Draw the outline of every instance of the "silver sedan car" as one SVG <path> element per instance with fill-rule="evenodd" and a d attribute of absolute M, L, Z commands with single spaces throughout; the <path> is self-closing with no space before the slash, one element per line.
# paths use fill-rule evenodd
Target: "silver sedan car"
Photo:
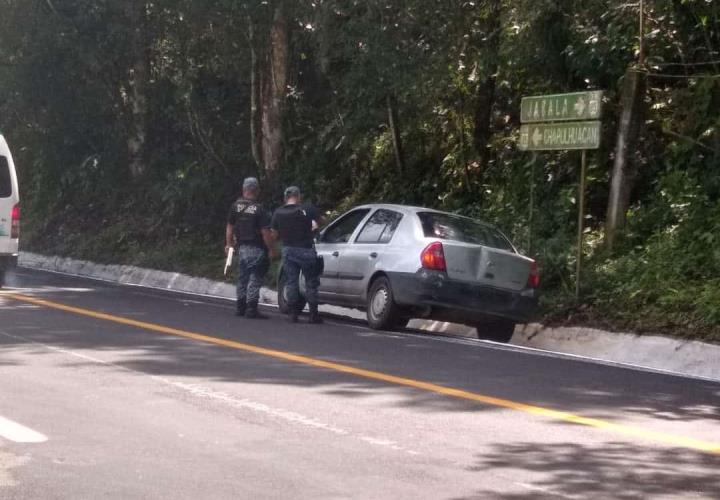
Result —
<path fill-rule="evenodd" d="M 386 204 L 370 204 L 356 207 L 335 220 L 320 233 L 317 239 L 316 250 L 325 262 L 319 291 L 321 302 L 366 310 L 369 325 L 376 329 L 403 328 L 411 318 L 423 318 L 467 324 L 476 327 L 479 337 L 504 342 L 510 341 L 516 323 L 528 322 L 537 307 L 539 278 L 537 265 L 533 260 L 518 253 L 510 241 L 497 229 L 480 221 L 450 213 L 425 208 Z M 280 308 L 287 311 L 282 270 L 278 282 Z"/>

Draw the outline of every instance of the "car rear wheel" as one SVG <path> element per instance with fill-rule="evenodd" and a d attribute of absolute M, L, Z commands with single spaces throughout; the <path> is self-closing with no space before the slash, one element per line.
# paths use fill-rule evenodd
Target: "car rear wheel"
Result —
<path fill-rule="evenodd" d="M 290 308 L 288 300 L 288 296 L 286 284 L 286 278 L 285 274 L 281 269 L 278 279 L 277 287 L 278 299 L 278 309 L 283 314 L 287 314 L 290 312 Z M 304 282 L 303 276 L 301 274 L 300 281 L 300 298 L 298 306 L 298 311 L 302 311 L 305 307 L 306 301 L 303 294 Z"/>
<path fill-rule="evenodd" d="M 374 280 L 371 285 L 367 301 L 367 320 L 370 327 L 374 329 L 394 329 L 401 328 L 406 325 L 408 320 L 406 320 L 400 316 L 400 308 L 395 304 L 391 287 L 389 280 L 386 277 L 382 276 Z"/>
<path fill-rule="evenodd" d="M 479 339 L 490 340 L 498 342 L 507 343 L 510 341 L 513 335 L 515 327 L 515 322 L 509 320 L 497 318 L 499 319 L 495 319 L 485 320 L 475 325 L 477 333 Z"/>
<path fill-rule="evenodd" d="M 411 320 L 412 318 L 405 317 L 401 317 L 396 320 L 394 328 L 398 329 L 402 329 L 406 328 L 408 324 Z"/>

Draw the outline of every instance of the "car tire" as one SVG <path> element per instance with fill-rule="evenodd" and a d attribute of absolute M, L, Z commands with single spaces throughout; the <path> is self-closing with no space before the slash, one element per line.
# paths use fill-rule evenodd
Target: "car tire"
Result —
<path fill-rule="evenodd" d="M 516 323 L 510 320 L 498 318 L 498 319 L 485 320 L 478 324 L 476 326 L 477 335 L 479 339 L 495 341 L 496 342 L 509 343 L 513 335 Z"/>
<path fill-rule="evenodd" d="M 283 314 L 289 314 L 290 310 L 287 298 L 286 283 L 285 273 L 281 270 L 279 274 L 277 285 L 278 301 L 278 307 L 279 311 Z M 299 311 L 302 311 L 305 307 L 306 301 L 301 291 L 300 302 L 298 306 Z"/>
<path fill-rule="evenodd" d="M 370 327 L 377 330 L 402 328 L 404 320 L 406 325 L 409 320 L 401 317 L 400 312 L 400 308 L 395 304 L 391 286 L 389 281 L 386 277 L 382 276 L 375 279 L 371 284 L 367 300 L 367 320 Z"/>

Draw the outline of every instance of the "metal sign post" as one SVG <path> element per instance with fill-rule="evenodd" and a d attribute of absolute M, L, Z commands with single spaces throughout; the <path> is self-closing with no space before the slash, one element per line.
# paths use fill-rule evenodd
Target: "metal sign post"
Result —
<path fill-rule="evenodd" d="M 581 169 L 578 190 L 578 226 L 575 297 L 579 299 L 583 243 L 585 208 L 586 173 L 587 167 L 586 162 L 587 150 L 599 149 L 601 132 L 602 90 L 527 97 L 521 99 L 521 123 L 519 149 L 525 151 L 581 150 Z M 533 185 L 531 184 L 531 203 L 529 222 L 532 230 L 532 214 L 534 199 Z"/>
<path fill-rule="evenodd" d="M 581 153 L 581 168 L 579 185 L 578 190 L 578 223 L 577 250 L 576 273 L 575 294 L 576 300 L 580 295 L 580 287 L 581 265 L 583 252 L 584 220 L 585 196 L 586 172 L 586 150 L 583 149 Z"/>
<path fill-rule="evenodd" d="M 534 194 L 535 188 L 535 172 L 537 157 L 537 153 L 533 151 L 531 161 L 530 188 L 530 201 L 529 205 L 528 228 L 528 253 L 532 254 L 533 236 L 533 226 L 534 212 L 535 198 Z"/>

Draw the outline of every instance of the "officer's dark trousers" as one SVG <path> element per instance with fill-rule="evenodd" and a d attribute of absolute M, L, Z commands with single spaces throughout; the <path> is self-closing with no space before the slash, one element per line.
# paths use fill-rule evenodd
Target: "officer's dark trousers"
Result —
<path fill-rule="evenodd" d="M 260 291 L 265 276 L 268 270 L 269 264 L 268 256 L 264 249 L 254 246 L 239 245 L 237 248 L 238 266 L 237 299 L 241 301 L 246 301 L 249 303 L 257 303 L 259 299 Z"/>
<path fill-rule="evenodd" d="M 293 247 L 284 247 L 282 252 L 283 264 L 283 268 L 286 278 L 286 285 L 288 304 L 297 305 L 300 297 L 299 284 L 299 277 L 301 270 L 305 278 L 306 285 L 305 298 L 310 306 L 317 306 L 318 302 L 318 288 L 320 284 L 319 274 L 320 270 L 317 261 L 317 252 L 313 249 Z"/>

